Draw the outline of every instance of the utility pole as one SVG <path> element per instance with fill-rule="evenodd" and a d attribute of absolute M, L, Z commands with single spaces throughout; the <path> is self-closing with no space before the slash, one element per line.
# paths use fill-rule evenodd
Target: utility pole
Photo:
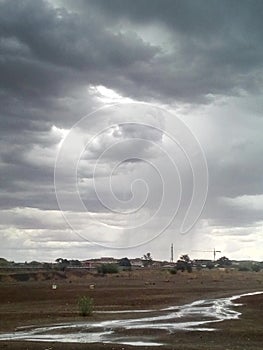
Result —
<path fill-rule="evenodd" d="M 171 257 L 170 261 L 173 262 L 174 259 L 173 254 L 174 256 L 173 252 L 174 254 L 173 249 L 173 242 L 171 245 Z"/>

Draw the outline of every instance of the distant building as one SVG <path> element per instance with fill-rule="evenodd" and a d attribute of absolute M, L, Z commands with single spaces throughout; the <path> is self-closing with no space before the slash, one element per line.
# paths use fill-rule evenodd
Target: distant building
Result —
<path fill-rule="evenodd" d="M 114 264 L 118 263 L 118 259 L 116 259 L 112 257 L 101 257 L 100 259 L 100 263 L 105 264 L 109 264 L 116 263 Z"/>
<path fill-rule="evenodd" d="M 213 263 L 213 261 L 208 259 L 194 259 L 193 262 L 193 267 L 202 266 L 200 267 L 206 268 L 207 266 L 208 265 L 212 263 Z"/>
<path fill-rule="evenodd" d="M 141 258 L 133 258 L 135 259 L 130 259 L 131 266 L 135 268 L 140 268 L 144 266 Z"/>
<path fill-rule="evenodd" d="M 82 261 L 82 266 L 91 269 L 95 269 L 99 266 L 103 264 L 118 264 L 118 259 L 116 259 L 112 257 L 100 257 L 102 258 L 91 259 L 87 259 L 89 260 Z"/>

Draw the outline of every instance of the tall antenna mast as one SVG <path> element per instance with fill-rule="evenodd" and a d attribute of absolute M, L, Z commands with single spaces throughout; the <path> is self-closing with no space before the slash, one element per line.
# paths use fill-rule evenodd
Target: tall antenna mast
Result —
<path fill-rule="evenodd" d="M 173 262 L 174 257 L 173 256 L 173 242 L 171 245 L 171 260 L 169 261 Z"/>

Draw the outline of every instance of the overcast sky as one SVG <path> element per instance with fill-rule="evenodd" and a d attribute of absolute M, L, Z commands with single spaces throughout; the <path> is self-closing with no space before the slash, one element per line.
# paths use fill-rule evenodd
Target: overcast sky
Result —
<path fill-rule="evenodd" d="M 231 259 L 252 259 L 263 260 L 263 160 L 263 97 L 263 2 L 259 0 L 111 0 L 63 0 L 0 0 L 0 134 L 0 240 L 0 256 L 11 260 L 22 261 L 40 260 L 53 261 L 58 257 L 84 259 L 103 256 L 138 257 L 149 251 L 155 259 L 170 260 L 170 245 L 174 244 L 175 259 L 183 252 L 193 257 L 213 258 L 213 253 L 196 251 L 211 251 L 215 248 Z"/>

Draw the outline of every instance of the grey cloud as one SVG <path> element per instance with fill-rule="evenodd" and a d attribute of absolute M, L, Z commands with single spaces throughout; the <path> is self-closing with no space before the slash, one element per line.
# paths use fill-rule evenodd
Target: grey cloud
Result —
<path fill-rule="evenodd" d="M 188 0 L 183 1 L 177 0 L 164 0 L 166 1 L 152 0 L 150 4 L 147 0 L 130 1 L 128 0 L 115 0 L 106 2 L 102 0 L 90 0 L 88 1 L 65 1 L 78 8 L 82 9 L 93 7 L 115 20 L 120 21 L 124 18 L 139 23 L 144 24 L 148 22 L 157 22 L 180 32 L 180 33 L 197 36 L 207 37 L 223 29 L 224 33 L 230 28 L 235 28 L 241 25 L 243 30 L 247 28 L 257 30 L 262 29 L 262 23 L 261 19 L 262 11 L 262 4 L 260 0 L 252 0 L 249 7 L 246 2 L 241 2 L 238 0 L 223 0 L 219 2 L 215 0 L 208 1 L 204 0 L 198 0 L 194 1 Z M 251 34 L 246 31 L 247 36 Z"/>
<path fill-rule="evenodd" d="M 139 98 L 171 99 L 204 101 L 209 94 L 219 95 L 223 93 L 238 94 L 241 88 L 250 91 L 258 88 L 257 71 L 262 68 L 262 45 L 258 44 L 261 39 L 262 28 L 260 15 L 262 8 L 259 2 L 253 2 L 248 11 L 245 5 L 235 2 L 228 3 L 208 2 L 181 2 L 167 1 L 165 6 L 158 1 L 137 3 L 125 2 L 120 5 L 118 1 L 97 3 L 93 1 L 87 2 L 84 10 L 76 14 L 60 9 L 54 9 L 41 2 L 37 5 L 28 1 L 20 3 L 24 5 L 16 6 L 14 1 L 4 2 L 2 14 L 2 23 L 0 30 L 5 38 L 14 37 L 29 49 L 31 59 L 20 59 L 15 65 L 17 55 L 9 57 L 5 69 L 4 81 L 7 87 L 11 68 L 13 77 L 17 77 L 17 88 L 24 86 L 24 93 L 37 95 L 37 89 L 31 91 L 39 74 L 42 79 L 41 90 L 45 87 L 47 78 L 53 81 L 54 88 L 59 82 L 69 82 L 69 69 L 74 80 L 85 81 L 89 84 L 102 84 L 113 87 L 125 94 Z M 170 45 L 175 48 L 168 54 L 157 47 L 142 40 L 139 35 L 143 36 L 143 29 L 136 34 L 136 24 L 139 20 L 143 28 L 148 23 L 168 25 L 170 36 Z M 106 20 L 110 14 L 112 21 L 117 18 L 129 20 L 132 32 L 123 32 L 115 28 L 115 32 L 111 31 L 115 24 Z M 25 74 L 21 75 L 19 65 L 27 73 L 31 89 L 26 89 Z M 32 65 L 32 71 L 28 69 L 28 64 Z M 34 66 L 36 70 L 32 77 Z M 45 61 L 46 68 L 42 65 Z M 95 18 L 100 10 L 100 14 Z M 9 67 L 13 60 L 13 65 Z M 61 88 L 61 84 L 56 88 Z"/>
<path fill-rule="evenodd" d="M 162 142 L 163 130 L 158 128 L 158 125 L 155 126 L 147 125 L 147 120 L 146 122 L 142 121 L 142 124 L 134 123 L 121 124 L 120 127 L 120 131 L 124 138 L 137 138 L 154 142 Z"/>
<path fill-rule="evenodd" d="M 7 238 L 7 226 L 13 223 L 20 235 L 19 242 L 24 240 L 21 228 L 43 227 L 48 210 L 58 210 L 53 183 L 54 163 L 62 133 L 90 112 L 105 104 L 89 87 L 100 85 L 113 89 L 121 95 L 148 102 L 153 101 L 164 104 L 169 108 L 175 107 L 175 111 L 184 120 L 190 115 L 189 127 L 198 124 L 200 141 L 207 155 L 210 177 L 210 186 L 207 205 L 201 218 L 210 223 L 207 232 L 218 226 L 226 237 L 228 230 L 242 226 L 242 233 L 235 232 L 236 237 L 251 228 L 253 238 L 260 235 L 256 232 L 262 220 L 262 212 L 254 208 L 245 208 L 220 201 L 221 197 L 234 198 L 241 196 L 262 194 L 262 70 L 263 66 L 262 25 L 263 6 L 262 1 L 252 0 L 248 2 L 235 0 L 209 1 L 144 0 L 136 1 L 46 1 L 0 1 L 0 67 L 1 71 L 0 90 L 1 111 L 0 116 L 0 167 L 1 209 L 9 208 L 11 213 L 6 219 L 4 213 L 1 217 L 6 224 L 3 230 L 3 249 L 15 249 L 15 243 Z M 105 189 L 108 172 L 114 162 L 127 155 L 126 160 L 117 170 L 113 183 L 116 196 L 125 200 L 131 195 L 130 184 L 142 172 L 154 189 L 149 208 L 157 201 L 159 193 L 157 182 L 140 158 L 157 160 L 160 155 L 149 145 L 141 143 L 136 146 L 127 143 L 125 148 L 112 150 L 102 161 L 96 174 L 99 189 L 107 196 Z M 87 209 L 95 215 L 102 215 L 106 212 L 89 183 L 93 176 L 92 167 L 100 154 L 113 142 L 139 137 L 162 146 L 163 134 L 152 129 L 128 125 L 117 128 L 109 137 L 98 138 L 96 147 L 84 154 L 80 163 L 79 176 L 81 194 Z M 81 131 L 88 134 L 104 125 L 105 120 L 116 125 L 126 120 L 132 121 L 132 113 L 118 116 L 105 110 L 100 117 L 95 116 Z M 39 217 L 26 218 L 19 215 L 13 219 L 11 210 L 18 207 L 39 208 Z M 162 243 L 161 254 L 154 243 L 150 245 L 156 254 L 165 255 L 173 234 L 171 229 Z M 187 199 L 191 197 L 190 188 L 192 184 L 187 168 L 182 170 L 183 184 L 187 191 Z M 158 114 L 148 119 L 161 129 L 166 130 L 163 116 Z M 72 188 L 65 187 L 66 208 L 71 210 Z M 38 245 L 42 249 L 54 249 L 50 256 L 61 251 L 53 246 Z M 60 226 L 53 221 L 47 224 L 52 232 Z M 175 197 L 171 195 L 166 207 L 173 207 Z M 103 253 L 103 249 L 91 247 L 90 253 Z M 164 158 L 158 165 L 169 172 Z M 52 125 L 65 130 L 52 134 Z M 175 180 L 170 173 L 169 183 L 175 188 Z M 96 238 L 96 227 L 92 227 L 92 235 Z M 33 251 L 33 243 L 24 248 Z M 147 123 L 147 116 L 142 116 L 142 122 Z M 67 185 L 67 179 L 63 178 L 62 186 Z M 73 253 L 78 257 L 78 247 Z M 117 220 L 109 217 L 107 222 Z M 139 251 L 144 254 L 144 246 Z M 154 32 L 148 35 L 152 27 Z M 39 235 L 40 241 L 45 236 Z M 59 2 L 60 8 L 55 7 Z"/>
<path fill-rule="evenodd" d="M 2 63 L 5 73 L 2 80 L 6 87 L 15 88 L 21 93 L 37 97 L 39 92 L 47 94 L 56 93 L 65 85 L 72 86 L 73 82 L 111 86 L 125 94 L 139 98 L 174 99 L 205 102 L 208 95 L 219 95 L 223 93 L 238 94 L 241 89 L 252 91 L 258 88 L 258 69 L 262 69 L 262 45 L 258 44 L 261 39 L 262 27 L 260 19 L 261 6 L 259 2 L 253 2 L 248 11 L 244 5 L 236 2 L 227 3 L 209 2 L 181 2 L 167 1 L 165 6 L 158 1 L 137 3 L 129 2 L 100 2 L 90 1 L 82 5 L 82 11 L 76 14 L 62 9 L 55 9 L 43 2 L 36 3 L 28 1 L 21 2 L 18 7 L 14 1 L 2 3 L 2 23 L 0 29 L 4 38 L 14 37 L 16 41 L 27 48 L 28 52 L 18 58 L 18 51 L 13 55 L 7 50 L 8 56 L 4 57 L 9 60 Z M 138 36 L 136 25 L 138 21 L 144 26 L 148 23 L 168 25 L 171 47 L 175 46 L 172 53 L 164 53 L 161 49 L 142 40 L 143 28 Z M 110 29 L 115 26 L 113 20 L 129 20 L 133 32 L 120 32 L 117 25 L 114 32 Z M 107 16 L 113 17 L 111 23 Z M 75 7 L 82 3 L 76 2 Z"/>
<path fill-rule="evenodd" d="M 23 209 L 19 208 L 8 210 L 2 210 L 0 214 L 1 222 L 5 221 L 5 226 L 10 227 L 14 227 L 21 229 L 32 229 L 32 230 L 36 229 L 40 230 L 43 229 L 47 230 L 50 229 L 54 230 L 61 229 L 61 226 L 66 225 L 59 211 L 53 211 L 49 210 L 47 211 L 43 211 L 36 209 L 24 207 Z M 46 218 L 49 217 L 49 220 Z"/>
<path fill-rule="evenodd" d="M 257 227 L 259 223 L 262 219 L 262 215 L 261 211 L 257 210 L 242 208 L 235 206 L 229 204 L 218 199 L 217 200 L 213 199 L 208 199 L 206 207 L 202 217 L 208 218 L 211 227 L 223 227 L 229 229 L 235 227 L 242 227 L 244 228 L 252 226 Z"/>
<path fill-rule="evenodd" d="M 68 125 L 72 125 L 72 120 L 79 117 L 88 112 L 94 103 L 89 98 L 91 107 L 84 103 L 84 93 L 80 104 L 73 105 L 80 91 L 86 89 L 89 84 L 102 84 L 111 85 L 112 78 L 117 81 L 122 79 L 123 73 L 128 66 L 144 60 L 148 61 L 157 53 L 159 49 L 142 41 L 136 34 L 115 34 L 103 27 L 102 23 L 88 15 L 73 15 L 64 10 L 56 10 L 43 1 L 22 1 L 18 4 L 14 1 L 3 1 L 0 5 L 0 32 L 2 53 L 0 61 L 1 77 L 0 88 L 0 97 L 4 113 L 0 122 L 4 129 L 11 131 L 19 127 L 23 129 L 33 129 L 47 122 L 57 120 L 61 126 L 68 117 Z M 70 111 L 60 102 L 67 97 L 71 102 Z"/>
<path fill-rule="evenodd" d="M 28 46 L 35 57 L 54 64 L 63 65 L 80 69 L 84 68 L 89 69 L 95 69 L 103 68 L 105 64 L 109 67 L 125 67 L 132 63 L 143 60 L 150 60 L 158 51 L 158 49 L 143 42 L 140 38 L 135 35 L 131 36 L 120 33 L 116 35 L 107 30 L 91 16 L 87 13 L 83 16 L 70 14 L 65 11 L 52 9 L 43 1 L 38 2 L 26 1 L 21 2 L 17 7 L 16 1 L 7 1 L 2 6 L 0 31 L 4 37 L 15 37 L 24 44 Z"/>
<path fill-rule="evenodd" d="M 150 3 L 146 1 L 135 2 L 115 0 L 117 1 L 94 1 L 71 3 L 72 8 L 80 6 L 81 11 L 94 8 L 107 22 L 109 26 L 118 23 L 122 29 L 126 24 L 135 28 L 138 23 L 141 27 L 141 32 L 143 36 L 143 27 L 150 25 L 162 25 L 166 27 L 170 35 L 170 46 L 174 48 L 172 54 L 161 54 L 149 62 L 145 60 L 136 66 L 130 66 L 125 74 L 129 79 L 130 86 L 125 85 L 121 80 L 114 85 L 137 97 L 143 95 L 148 97 L 163 98 L 176 98 L 184 100 L 193 99 L 199 102 L 204 102 L 206 95 L 228 93 L 233 95 L 238 94 L 240 88 L 250 91 L 259 88 L 258 75 L 258 69 L 262 69 L 262 59 L 263 53 L 261 44 L 263 27 L 261 19 L 263 11 L 262 1 L 253 0 L 248 7 L 245 2 L 235 1 L 168 1 L 162 2 L 155 0 Z"/>

